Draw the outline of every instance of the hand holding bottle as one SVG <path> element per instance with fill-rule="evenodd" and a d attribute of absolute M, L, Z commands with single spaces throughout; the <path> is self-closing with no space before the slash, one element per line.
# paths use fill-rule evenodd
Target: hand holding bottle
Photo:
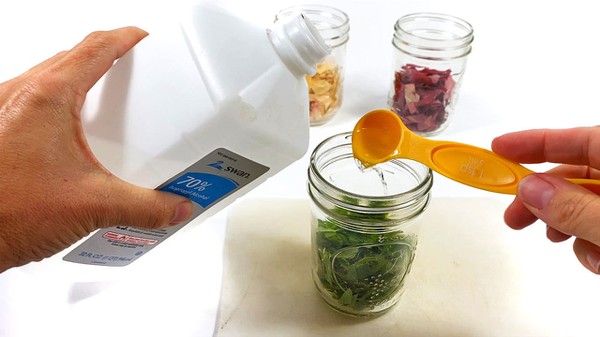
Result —
<path fill-rule="evenodd" d="M 43 259 L 57 253 L 98 228 L 126 224 L 136 227 L 157 228 L 184 221 L 193 213 L 192 205 L 186 198 L 169 193 L 140 188 L 120 180 L 105 169 L 96 159 L 86 143 L 81 124 L 81 109 L 88 91 L 111 66 L 114 62 L 148 34 L 134 26 L 110 31 L 92 33 L 71 50 L 62 52 L 34 67 L 20 76 L 0 84 L 0 271 Z"/>

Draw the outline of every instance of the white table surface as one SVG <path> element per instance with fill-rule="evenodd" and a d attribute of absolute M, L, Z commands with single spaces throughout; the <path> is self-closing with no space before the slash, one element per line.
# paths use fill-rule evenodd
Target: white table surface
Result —
<path fill-rule="evenodd" d="M 470 143 L 487 148 L 496 135 L 528 128 L 559 128 L 598 124 L 599 54 L 596 44 L 600 23 L 590 2 L 581 0 L 545 2 L 539 1 L 414 1 L 372 0 L 354 1 L 318 1 L 340 8 L 349 13 L 351 25 L 343 108 L 333 120 L 324 126 L 311 128 L 310 148 L 304 157 L 239 200 L 259 198 L 306 198 L 305 177 L 309 152 L 324 138 L 343 131 L 349 131 L 360 116 L 369 110 L 385 107 L 391 69 L 391 41 L 395 19 L 405 14 L 421 11 L 443 12 L 464 18 L 475 27 L 475 38 L 453 123 L 439 138 Z M 84 266 L 63 262 L 62 255 L 0 274 L 0 336 L 119 336 L 134 335 L 161 336 L 213 336 L 218 311 L 226 220 L 229 208 L 203 223 L 190 225 L 150 254 L 129 267 L 112 269 Z M 16 76 L 44 59 L 72 46 L 93 30 L 108 29 L 159 20 L 177 10 L 176 1 L 64 1 L 5 0 L 0 3 L 0 82 Z M 530 288 L 539 290 L 529 299 L 539 302 L 539 311 L 520 313 L 526 317 L 519 324 L 544 325 L 544 316 L 555 322 L 564 318 L 564 327 L 577 326 L 573 329 L 540 330 L 545 335 L 570 336 L 569 331 L 577 331 L 577 336 L 597 334 L 597 324 L 590 313 L 597 309 L 599 297 L 598 278 L 579 265 L 571 250 L 570 243 L 552 244 L 545 239 L 545 225 L 537 224 L 521 232 L 525 239 L 512 244 L 527 259 L 538 258 L 540 268 L 555 270 L 552 277 Z M 279 9 L 301 1 L 255 0 L 214 0 L 223 6 L 258 24 L 267 26 Z M 465 187 L 436 176 L 433 198 L 464 197 L 497 199 L 507 204 L 511 198 Z M 544 170 L 549 165 L 539 165 L 535 169 Z M 548 258 L 539 252 L 553 252 Z"/>

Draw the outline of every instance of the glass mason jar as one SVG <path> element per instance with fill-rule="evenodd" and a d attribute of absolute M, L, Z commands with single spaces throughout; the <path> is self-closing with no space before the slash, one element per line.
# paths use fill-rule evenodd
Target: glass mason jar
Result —
<path fill-rule="evenodd" d="M 423 136 L 433 136 L 446 129 L 452 118 L 467 60 L 474 37 L 473 28 L 467 21 L 448 15 L 433 13 L 416 13 L 400 17 L 394 25 L 395 32 L 392 43 L 394 47 L 393 60 L 393 77 L 388 99 L 389 108 L 396 112 L 409 129 Z"/>
<path fill-rule="evenodd" d="M 349 18 L 347 14 L 340 10 L 332 7 L 320 5 L 303 5 L 286 8 L 280 11 L 276 16 L 275 21 L 294 15 L 300 12 L 315 26 L 326 43 L 332 49 L 331 54 L 318 64 L 316 74 L 306 77 L 309 89 L 310 107 L 310 125 L 315 126 L 325 124 L 336 114 L 342 105 L 344 74 L 346 55 L 346 46 L 349 39 Z"/>
<path fill-rule="evenodd" d="M 389 310 L 399 299 L 404 289 L 404 284 L 411 267 L 416 249 L 419 225 L 421 216 L 428 206 L 433 179 L 432 172 L 428 167 L 410 160 L 393 160 L 369 169 L 360 169 L 352 154 L 351 133 L 343 133 L 328 138 L 315 148 L 311 156 L 308 172 L 308 192 L 311 199 L 312 219 L 311 229 L 312 261 L 312 276 L 318 290 L 326 302 L 337 311 L 354 316 L 376 316 Z"/>

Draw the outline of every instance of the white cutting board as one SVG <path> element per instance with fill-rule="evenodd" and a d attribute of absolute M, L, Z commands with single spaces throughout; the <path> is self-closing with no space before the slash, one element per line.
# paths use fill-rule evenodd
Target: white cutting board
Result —
<path fill-rule="evenodd" d="M 221 337 L 232 336 L 287 336 L 462 336 L 597 336 L 597 309 L 600 302 L 600 278 L 581 267 L 571 252 L 570 243 L 552 244 L 544 237 L 544 225 L 539 223 L 523 231 L 514 231 L 503 225 L 502 214 L 506 205 L 496 199 L 434 198 L 423 220 L 415 261 L 402 298 L 394 309 L 376 319 L 357 319 L 336 313 L 327 306 L 317 293 L 310 274 L 310 213 L 308 200 L 245 199 L 230 209 L 225 246 L 225 261 L 219 317 L 215 334 Z"/>

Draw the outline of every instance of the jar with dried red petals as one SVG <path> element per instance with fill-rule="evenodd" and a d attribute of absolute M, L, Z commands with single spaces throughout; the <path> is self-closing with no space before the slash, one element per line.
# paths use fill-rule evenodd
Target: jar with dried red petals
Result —
<path fill-rule="evenodd" d="M 389 108 L 397 113 L 408 128 L 423 136 L 433 136 L 446 129 L 452 119 L 468 57 L 474 37 L 473 28 L 468 22 L 450 15 L 434 13 L 416 13 L 404 16 L 398 19 L 394 27 L 395 31 L 392 43 L 394 47 L 392 83 L 388 99 Z"/>
<path fill-rule="evenodd" d="M 349 39 L 349 16 L 339 9 L 322 5 L 300 5 L 281 10 L 276 16 L 275 21 L 283 18 L 301 13 L 315 26 L 327 45 L 331 48 L 331 52 L 317 67 L 316 73 L 312 76 L 306 76 L 310 99 L 310 126 L 322 125 L 331 120 L 341 107 L 343 98 L 343 85 L 346 54 L 346 46 Z"/>

